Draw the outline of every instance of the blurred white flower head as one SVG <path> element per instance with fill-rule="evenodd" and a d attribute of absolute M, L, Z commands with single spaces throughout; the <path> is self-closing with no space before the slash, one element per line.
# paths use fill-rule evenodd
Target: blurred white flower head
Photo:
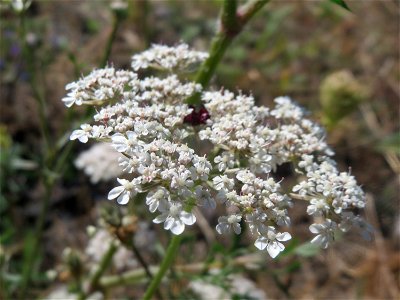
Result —
<path fill-rule="evenodd" d="M 122 167 L 118 164 L 118 160 L 121 156 L 110 144 L 104 143 L 97 143 L 87 150 L 81 153 L 75 161 L 75 166 L 79 169 L 83 170 L 86 175 L 88 175 L 92 183 L 97 183 L 101 181 L 107 181 L 114 180 L 121 175 L 123 171 Z"/>

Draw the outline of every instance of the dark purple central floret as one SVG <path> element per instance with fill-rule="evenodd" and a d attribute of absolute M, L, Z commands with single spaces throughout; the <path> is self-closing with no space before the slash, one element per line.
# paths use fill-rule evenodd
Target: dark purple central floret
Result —
<path fill-rule="evenodd" d="M 196 125 L 205 124 L 207 119 L 211 118 L 210 117 L 209 113 L 205 107 L 203 106 L 199 108 L 195 108 L 194 106 L 190 106 L 190 108 L 193 108 L 193 110 L 189 115 L 185 116 L 184 121 L 184 123 L 186 123 L 190 124 L 194 126 Z"/>

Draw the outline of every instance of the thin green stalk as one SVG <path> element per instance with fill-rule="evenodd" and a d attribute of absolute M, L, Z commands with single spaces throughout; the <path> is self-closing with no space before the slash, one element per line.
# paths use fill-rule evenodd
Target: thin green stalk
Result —
<path fill-rule="evenodd" d="M 210 55 L 208 59 L 204 63 L 201 67 L 196 77 L 195 81 L 200 84 L 204 87 L 207 86 L 215 72 L 216 69 L 226 50 L 233 40 L 233 36 L 228 35 L 223 32 L 216 35 L 212 42 L 210 50 Z"/>
<path fill-rule="evenodd" d="M 139 262 L 145 271 L 146 274 L 149 280 L 153 280 L 154 277 L 148 265 L 141 254 L 139 250 L 135 245 L 132 241 L 132 243 L 131 248 Z M 163 297 L 160 291 L 158 289 L 156 292 L 157 297 L 161 300 L 163 300 Z"/>
<path fill-rule="evenodd" d="M 236 15 L 237 11 L 237 1 L 235 0 L 227 0 L 222 4 L 224 5 L 221 18 L 223 29 L 229 31 L 228 33 L 234 34 L 238 31 L 239 27 L 239 24 L 238 19 Z"/>
<path fill-rule="evenodd" d="M 114 287 L 115 287 L 141 282 L 146 282 L 147 277 L 144 268 L 139 268 L 141 269 L 136 269 L 128 271 L 124 273 L 117 275 L 104 276 L 100 279 L 99 284 L 101 288 L 110 289 Z M 150 270 L 152 273 L 156 273 L 159 269 L 158 267 L 154 266 L 150 266 Z"/>
<path fill-rule="evenodd" d="M 243 29 L 248 22 L 262 7 L 271 0 L 258 0 L 250 1 L 237 10 L 236 9 L 236 1 L 230 0 L 225 0 L 222 10 L 221 17 L 221 27 L 212 42 L 209 53 L 209 57 L 201 66 L 197 74 L 195 81 L 205 87 L 208 85 L 215 71 L 225 52 L 234 39 Z M 193 105 L 201 105 L 200 93 L 196 93 L 187 99 L 186 103 Z"/>
<path fill-rule="evenodd" d="M 78 298 L 79 300 L 83 300 L 92 292 L 97 289 L 101 277 L 106 270 L 110 264 L 115 253 L 118 249 L 118 248 L 117 244 L 113 241 L 112 241 L 109 246 L 109 247 L 107 251 L 102 258 L 102 259 L 98 267 L 94 273 L 90 280 L 89 285 L 88 293 L 81 293 Z"/>
<path fill-rule="evenodd" d="M 143 297 L 143 300 L 150 300 L 158 288 L 165 274 L 170 267 L 177 253 L 182 237 L 181 235 L 174 235 L 171 240 L 164 258 L 156 275 L 151 282 L 146 291 Z"/>
<path fill-rule="evenodd" d="M 112 31 L 107 41 L 107 42 L 104 54 L 101 62 L 100 67 L 103 68 L 105 67 L 109 59 L 111 52 L 113 43 L 116 37 L 117 32 L 120 24 L 121 22 L 119 17 L 115 15 L 113 19 L 113 24 Z"/>
<path fill-rule="evenodd" d="M 134 244 L 133 241 L 131 247 L 131 248 L 139 262 L 145 271 L 146 274 L 149 279 L 152 280 L 153 278 L 153 274 L 151 273 L 148 265 L 144 259 L 140 252 Z"/>

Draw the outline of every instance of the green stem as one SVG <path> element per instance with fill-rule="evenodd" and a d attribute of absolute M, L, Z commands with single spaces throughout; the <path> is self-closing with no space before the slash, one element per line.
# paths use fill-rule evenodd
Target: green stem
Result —
<path fill-rule="evenodd" d="M 158 288 L 165 274 L 170 267 L 177 253 L 182 237 L 181 235 L 174 235 L 171 240 L 164 258 L 156 275 L 151 282 L 146 291 L 143 297 L 143 300 L 150 300 L 155 292 Z"/>
<path fill-rule="evenodd" d="M 237 1 L 235 0 L 226 0 L 223 5 L 224 5 L 221 18 L 223 29 L 229 31 L 228 33 L 234 34 L 238 31 L 239 27 L 239 24 L 238 19 L 236 15 L 237 7 Z"/>
<path fill-rule="evenodd" d="M 230 0 L 225 0 L 222 10 L 221 17 L 221 27 L 212 42 L 209 53 L 210 53 L 208 58 L 201 66 L 197 74 L 195 81 L 205 87 L 208 85 L 214 73 L 226 50 L 234 39 L 243 29 L 250 19 L 266 4 L 271 0 L 258 0 L 250 1 L 236 11 L 236 1 Z M 196 93 L 187 99 L 188 104 L 200 106 L 201 102 L 200 93 Z"/>
<path fill-rule="evenodd" d="M 140 252 L 134 244 L 133 241 L 131 247 L 131 248 L 139 262 L 145 271 L 146 274 L 150 281 L 151 280 L 153 279 L 153 275 L 150 271 L 149 267 L 143 257 Z"/>
<path fill-rule="evenodd" d="M 146 274 L 149 280 L 153 280 L 153 275 L 148 265 L 141 254 L 139 250 L 135 245 L 133 241 L 132 240 L 131 246 L 132 250 L 134 253 L 139 262 L 145 271 Z M 160 291 L 158 289 L 156 292 L 157 297 L 161 300 L 163 300 L 163 297 Z"/>
<path fill-rule="evenodd" d="M 207 86 L 211 79 L 211 78 L 215 72 L 216 68 L 223 56 L 226 50 L 233 40 L 233 36 L 229 36 L 222 32 L 223 33 L 218 33 L 212 42 L 210 50 L 210 55 L 208 59 L 204 63 L 201 67 L 195 81 L 200 84 L 204 87 Z"/>
<path fill-rule="evenodd" d="M 147 277 L 144 268 L 139 268 L 141 269 L 136 269 L 117 275 L 104 276 L 100 279 L 99 284 L 101 288 L 104 288 L 109 289 L 115 287 L 121 286 L 125 286 L 129 284 L 141 282 L 146 282 Z M 159 269 L 160 268 L 153 266 L 149 266 L 150 270 L 152 273 L 156 273 Z"/>
<path fill-rule="evenodd" d="M 107 251 L 103 257 L 98 268 L 93 275 L 93 276 L 90 282 L 90 289 L 95 289 L 97 286 L 100 278 L 110 264 L 114 255 L 118 248 L 115 242 L 111 242 Z"/>
<path fill-rule="evenodd" d="M 98 267 L 93 275 L 90 280 L 89 285 L 88 294 L 84 293 L 80 294 L 78 299 L 80 300 L 84 300 L 91 293 L 96 290 L 99 285 L 99 282 L 101 277 L 106 270 L 110 264 L 115 253 L 118 249 L 118 248 L 117 244 L 113 241 L 112 241 L 109 246 L 109 247 L 107 251 L 102 258 L 102 259 Z"/>
<path fill-rule="evenodd" d="M 105 67 L 107 63 L 111 53 L 113 43 L 116 37 L 117 31 L 119 27 L 120 23 L 120 19 L 118 16 L 114 16 L 113 20 L 113 24 L 112 31 L 107 41 L 105 51 L 100 65 L 102 69 L 103 68 Z"/>

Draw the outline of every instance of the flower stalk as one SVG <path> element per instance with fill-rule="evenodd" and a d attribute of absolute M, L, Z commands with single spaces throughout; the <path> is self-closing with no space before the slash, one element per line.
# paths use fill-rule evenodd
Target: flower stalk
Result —
<path fill-rule="evenodd" d="M 195 82 L 201 84 L 204 88 L 208 85 L 218 65 L 227 49 L 234 39 L 243 29 L 247 22 L 266 4 L 271 0 L 257 0 L 251 1 L 237 9 L 237 4 L 236 0 L 225 0 L 223 6 L 221 16 L 221 24 L 217 34 L 214 38 L 211 45 L 208 59 L 204 61 L 199 70 L 195 79 Z M 187 99 L 187 103 L 193 105 L 201 105 L 200 93 L 196 93 Z"/>
<path fill-rule="evenodd" d="M 102 68 L 106 67 L 108 61 L 111 54 L 112 46 L 117 35 L 117 32 L 120 26 L 121 22 L 121 18 L 116 15 L 115 15 L 113 19 L 112 30 L 108 39 L 102 59 L 100 66 Z"/>
<path fill-rule="evenodd" d="M 177 253 L 182 237 L 181 235 L 174 235 L 170 241 L 167 251 L 163 260 L 157 273 L 154 277 L 147 289 L 143 297 L 143 300 L 150 300 L 158 288 L 164 276 L 170 267 Z"/>
<path fill-rule="evenodd" d="M 91 278 L 89 284 L 88 293 L 82 293 L 80 294 L 78 299 L 80 300 L 84 300 L 90 293 L 96 290 L 99 284 L 99 281 L 103 274 L 106 270 L 110 264 L 114 255 L 118 249 L 118 245 L 115 242 L 111 242 L 107 251 L 104 255 L 98 267 Z"/>

